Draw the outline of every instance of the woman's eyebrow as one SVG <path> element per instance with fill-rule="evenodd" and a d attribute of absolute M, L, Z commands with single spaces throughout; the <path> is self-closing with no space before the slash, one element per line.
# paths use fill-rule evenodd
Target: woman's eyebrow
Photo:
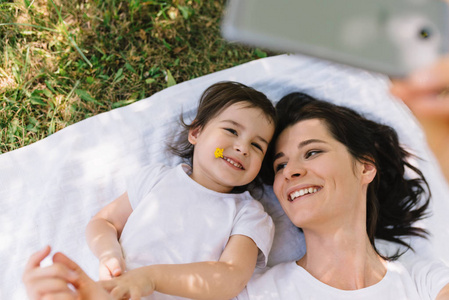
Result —
<path fill-rule="evenodd" d="M 322 140 L 316 139 L 308 139 L 310 140 L 305 140 L 299 143 L 297 148 L 299 149 L 306 146 L 310 144 L 317 143 L 323 143 L 325 144 L 326 142 Z M 286 155 L 282 152 L 279 152 L 275 154 L 273 158 L 273 162 L 280 158 L 284 157 Z"/>
<path fill-rule="evenodd" d="M 303 141 L 298 144 L 298 149 L 299 149 L 313 143 L 326 143 L 325 141 L 318 139 L 308 139 Z"/>
<path fill-rule="evenodd" d="M 283 157 L 286 155 L 282 152 L 278 152 L 280 153 L 275 154 L 273 158 L 273 162 L 274 162 L 278 159 Z"/>

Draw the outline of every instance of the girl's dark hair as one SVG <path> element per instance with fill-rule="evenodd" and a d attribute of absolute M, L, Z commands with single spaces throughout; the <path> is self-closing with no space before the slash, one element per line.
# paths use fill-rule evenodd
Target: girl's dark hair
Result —
<path fill-rule="evenodd" d="M 208 122 L 230 106 L 244 101 L 248 108 L 258 108 L 262 110 L 264 114 L 275 126 L 276 120 L 276 111 L 271 101 L 262 93 L 252 88 L 240 83 L 231 81 L 224 81 L 213 84 L 204 91 L 200 99 L 196 116 L 191 124 L 186 124 L 181 114 L 180 121 L 183 128 L 178 139 L 168 146 L 170 151 L 174 154 L 182 158 L 191 165 L 193 165 L 193 158 L 194 146 L 188 140 L 188 133 L 190 129 L 199 128 L 204 128 Z M 262 181 L 259 175 L 250 184 L 243 186 L 234 188 L 233 192 L 241 192 L 247 190 L 253 191 L 255 189 L 262 186 Z"/>
<path fill-rule="evenodd" d="M 373 181 L 369 184 L 367 194 L 367 232 L 370 241 L 377 253 L 374 241 L 375 238 L 395 242 L 413 250 L 411 246 L 401 238 L 405 236 L 413 236 L 426 237 L 428 233 L 424 229 L 414 226 L 415 222 L 426 217 L 426 211 L 430 202 L 430 192 L 428 184 L 421 171 L 407 161 L 411 154 L 400 146 L 396 131 L 391 127 L 374 122 L 365 118 L 351 109 L 315 99 L 308 95 L 301 93 L 292 93 L 282 98 L 276 106 L 278 117 L 277 127 L 269 149 L 264 162 L 264 181 L 271 184 L 274 178 L 273 165 L 274 145 L 280 134 L 287 128 L 303 120 L 318 119 L 324 121 L 329 131 L 334 138 L 345 146 L 351 155 L 360 162 L 369 162 L 375 165 L 377 173 Z M 383 258 L 394 260 L 404 253 L 399 252 Z M 406 168 L 414 173 L 413 178 L 407 178 L 405 174 Z"/>

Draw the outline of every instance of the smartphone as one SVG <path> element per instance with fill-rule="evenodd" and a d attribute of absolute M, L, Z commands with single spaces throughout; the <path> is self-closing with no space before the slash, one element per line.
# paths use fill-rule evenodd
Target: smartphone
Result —
<path fill-rule="evenodd" d="M 402 77 L 417 69 L 433 62 L 449 50 L 449 14 L 448 3 L 438 0 L 240 0 L 229 0 L 226 6 L 221 29 L 225 39 L 251 46 L 261 47 L 270 50 L 291 53 L 300 53 L 386 74 L 393 77 Z"/>

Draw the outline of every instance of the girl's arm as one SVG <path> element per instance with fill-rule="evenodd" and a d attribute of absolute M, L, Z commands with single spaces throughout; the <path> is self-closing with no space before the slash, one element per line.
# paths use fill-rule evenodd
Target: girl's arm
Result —
<path fill-rule="evenodd" d="M 440 292 L 437 297 L 436 300 L 445 300 L 449 299 L 449 284 L 447 284 Z"/>
<path fill-rule="evenodd" d="M 150 295 L 154 290 L 162 293 L 194 299 L 229 299 L 237 296 L 243 289 L 251 277 L 257 262 L 258 248 L 254 241 L 247 236 L 239 235 L 232 235 L 218 262 L 202 262 L 185 264 L 161 265 L 153 265 L 132 270 L 119 277 L 108 281 L 102 282 L 104 288 L 108 290 L 115 299 L 120 299 L 124 297 L 140 297 Z"/>
<path fill-rule="evenodd" d="M 109 279 L 115 276 L 121 275 L 125 269 L 125 263 L 121 247 L 118 240 L 129 216 L 132 212 L 132 208 L 128 196 L 127 191 L 102 209 L 91 219 L 86 228 L 86 236 L 87 242 L 91 250 L 100 261 L 100 279 Z"/>

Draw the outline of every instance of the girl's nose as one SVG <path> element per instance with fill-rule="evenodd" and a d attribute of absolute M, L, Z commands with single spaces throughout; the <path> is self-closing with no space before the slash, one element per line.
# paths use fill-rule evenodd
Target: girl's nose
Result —
<path fill-rule="evenodd" d="M 238 144 L 234 144 L 236 145 L 234 147 L 236 151 L 241 153 L 242 155 L 247 156 L 249 154 L 248 147 L 246 146 L 242 143 Z"/>

